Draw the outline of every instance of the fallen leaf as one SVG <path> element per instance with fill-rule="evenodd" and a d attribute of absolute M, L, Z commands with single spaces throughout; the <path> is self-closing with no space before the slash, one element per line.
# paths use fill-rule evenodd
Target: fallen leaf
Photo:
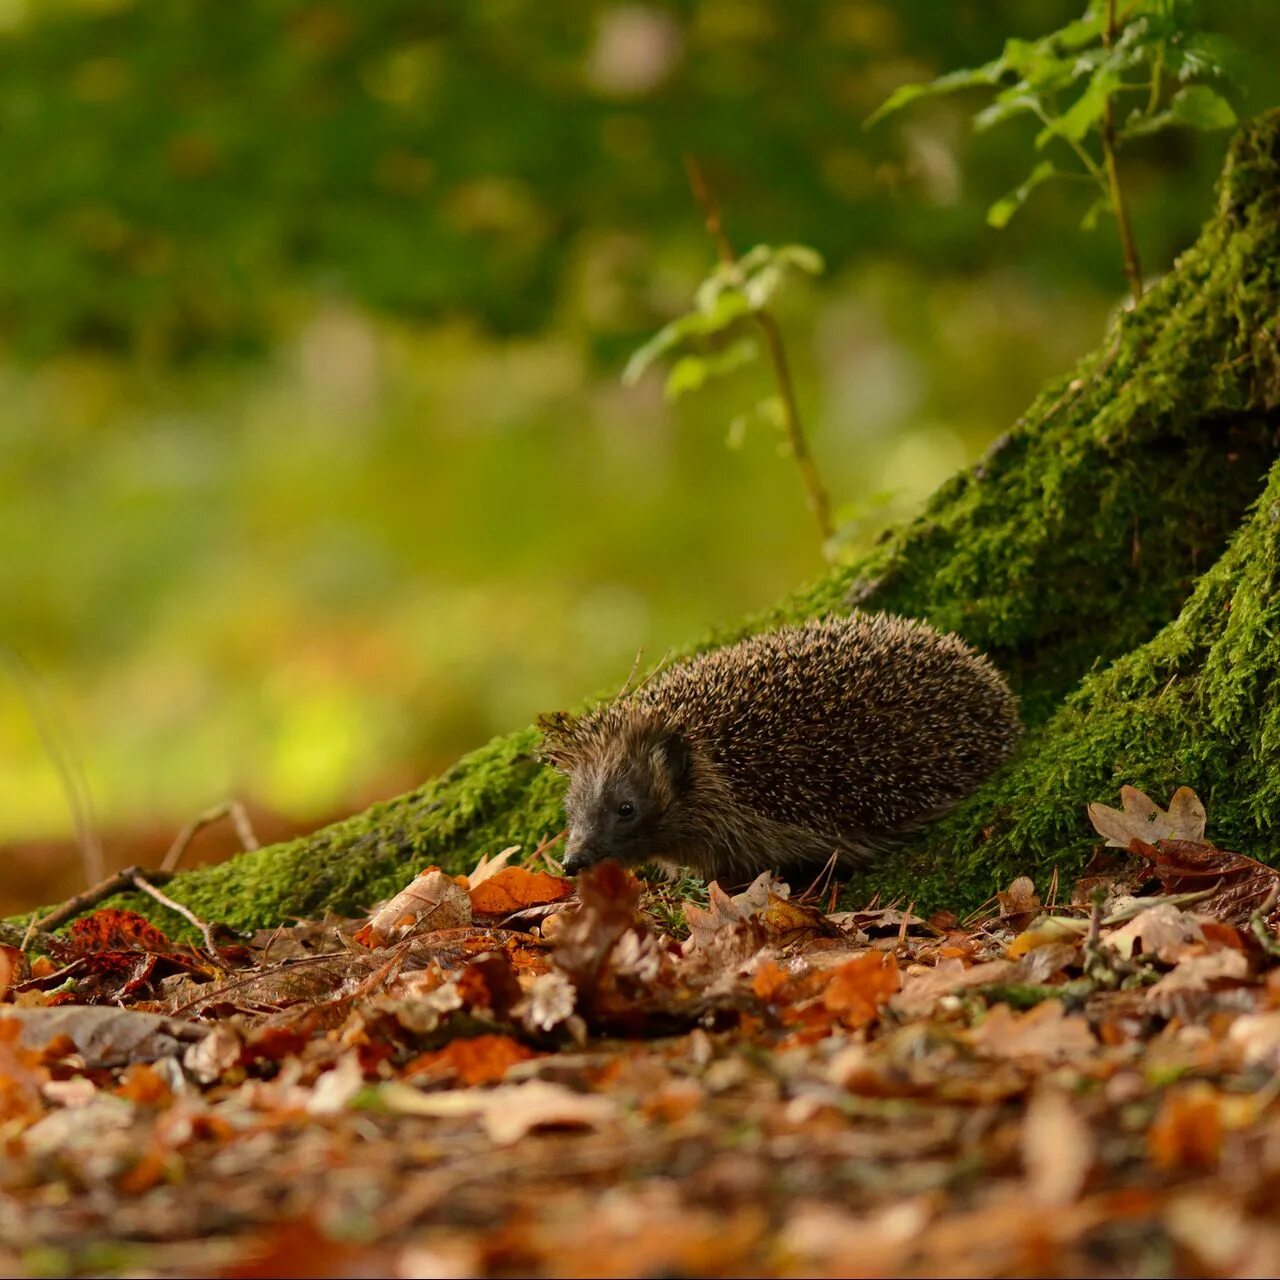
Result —
<path fill-rule="evenodd" d="M 969 966 L 957 958 L 942 960 L 933 968 L 907 973 L 903 978 L 901 991 L 891 998 L 890 1004 L 893 1011 L 907 1017 L 927 1016 L 944 996 L 970 987 L 1010 981 L 1018 971 L 1018 966 L 1010 960 L 1000 959 Z"/>
<path fill-rule="evenodd" d="M 1181 787 L 1175 792 L 1166 810 L 1134 787 L 1124 785 L 1121 789 L 1121 810 L 1096 803 L 1088 805 L 1088 815 L 1096 831 L 1105 838 L 1108 846 L 1128 849 L 1134 838 L 1151 844 L 1163 839 L 1175 839 L 1196 842 L 1203 841 L 1206 822 L 1206 814 L 1202 803 L 1191 788 Z"/>
<path fill-rule="evenodd" d="M 356 940 L 370 947 L 378 947 L 412 932 L 426 932 L 465 927 L 471 923 L 471 900 L 468 890 L 437 868 L 429 868 L 416 877 L 408 886 L 378 910 L 356 935 Z"/>
<path fill-rule="evenodd" d="M 483 854 L 475 867 L 467 876 L 467 888 L 473 890 L 506 868 L 509 861 L 521 848 L 520 844 L 505 848 L 496 855 Z"/>
<path fill-rule="evenodd" d="M 1228 1031 L 1228 1039 L 1241 1048 L 1246 1065 L 1263 1065 L 1274 1071 L 1280 1069 L 1280 1010 L 1242 1015 L 1234 1020 Z"/>
<path fill-rule="evenodd" d="M 880 1009 L 901 987 L 901 977 L 896 957 L 890 952 L 870 951 L 833 969 L 824 990 L 822 999 L 824 1007 L 839 1018 L 847 1028 L 856 1029 L 868 1024 L 876 1018 Z"/>
<path fill-rule="evenodd" d="M 1130 959 L 1139 945 L 1141 956 L 1157 958 L 1171 964 L 1177 958 L 1175 953 L 1189 943 L 1202 940 L 1203 932 L 1195 917 L 1168 903 L 1161 903 L 1139 913 L 1127 923 L 1104 934 L 1101 940 L 1103 945 L 1112 949 L 1126 959 Z"/>
<path fill-rule="evenodd" d="M 1150 860 L 1165 892 L 1175 894 L 1214 889 L 1213 894 L 1195 904 L 1196 913 L 1229 924 L 1243 924 L 1264 905 L 1273 892 L 1280 892 L 1280 871 L 1243 855 L 1184 840 L 1165 839 L 1152 846 L 1139 843 L 1134 850 Z M 1280 919 L 1280 906 L 1271 911 L 1268 922 L 1273 928 Z"/>
<path fill-rule="evenodd" d="M 440 1049 L 422 1054 L 405 1067 L 406 1078 L 422 1075 L 434 1079 L 447 1079 L 455 1077 L 467 1086 L 491 1084 L 502 1080 L 509 1068 L 515 1064 L 538 1056 L 535 1052 L 507 1035 L 484 1034 L 476 1036 L 454 1039 Z"/>
<path fill-rule="evenodd" d="M 544 872 L 531 872 L 521 867 L 507 867 L 488 877 L 470 890 L 472 911 L 481 915 L 503 915 L 526 908 L 558 902 L 572 895 L 575 887 L 572 881 L 553 876 Z"/>
<path fill-rule="evenodd" d="M 1094 1143 L 1090 1127 L 1078 1113 L 1069 1095 L 1059 1089 L 1042 1086 L 1034 1093 L 1024 1116 L 1022 1134 L 1022 1153 L 1030 1194 L 1036 1202 L 1048 1208 L 1071 1204 L 1079 1198 L 1094 1158 Z"/>
<path fill-rule="evenodd" d="M 1225 948 L 1216 951 L 1184 957 L 1175 967 L 1146 991 L 1148 1001 L 1176 992 L 1207 990 L 1211 983 L 1223 980 L 1241 980 L 1247 977 L 1249 966 L 1247 957 L 1241 952 L 1233 949 Z"/>
<path fill-rule="evenodd" d="M 1175 1088 L 1166 1095 L 1148 1134 L 1148 1145 L 1153 1161 L 1167 1169 L 1210 1169 L 1217 1166 L 1221 1147 L 1223 1124 L 1219 1097 L 1211 1087 L 1197 1082 L 1183 1088 Z"/>
<path fill-rule="evenodd" d="M 1036 1058 L 1048 1061 L 1061 1061 L 1076 1055 L 1089 1055 L 1097 1046 L 1097 1042 L 1084 1017 L 1066 1014 L 1062 1002 L 1055 1000 L 1044 1000 L 1025 1013 L 1016 1013 L 1006 1004 L 996 1004 L 977 1027 L 969 1033 L 974 1044 L 988 1054 L 1010 1059 Z"/>
<path fill-rule="evenodd" d="M 43 1008 L 6 1008 L 0 1011 L 0 1022 L 11 1021 L 19 1025 L 21 1042 L 31 1048 L 43 1047 L 61 1036 L 67 1037 L 88 1066 L 96 1068 L 152 1061 L 182 1052 L 188 1044 L 201 1040 L 208 1034 L 208 1028 L 195 1023 L 157 1014 L 108 1006 L 67 1005 Z"/>
<path fill-rule="evenodd" d="M 996 894 L 1001 916 L 1005 917 L 1033 912 L 1040 909 L 1041 903 L 1032 879 L 1026 876 L 1015 878 L 1007 890 Z"/>
<path fill-rule="evenodd" d="M 473 1089 L 431 1093 L 424 1093 L 408 1085 L 394 1082 L 381 1086 L 374 1096 L 378 1105 L 391 1112 L 444 1118 L 478 1116 L 492 1141 L 499 1145 L 511 1145 L 535 1129 L 548 1127 L 591 1128 L 609 1121 L 617 1115 L 617 1104 L 612 1097 L 577 1093 L 563 1086 L 534 1079 L 522 1084 L 500 1086 L 494 1089 Z"/>

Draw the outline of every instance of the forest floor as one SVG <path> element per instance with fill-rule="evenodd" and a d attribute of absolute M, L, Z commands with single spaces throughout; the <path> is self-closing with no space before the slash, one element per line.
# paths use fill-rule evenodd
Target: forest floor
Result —
<path fill-rule="evenodd" d="M 1280 944 L 1275 935 L 1280 872 L 1204 841 L 1204 809 L 1185 789 L 1163 810 L 1127 789 L 1123 811 L 1092 807 L 1093 823 L 1109 842 L 1079 884 L 1039 897 L 1023 878 L 974 916 L 917 918 L 907 903 L 830 913 L 831 887 L 796 896 L 764 876 L 739 895 L 640 882 L 608 863 L 572 882 L 493 859 L 465 878 L 428 871 L 368 920 L 302 922 L 251 938 L 178 945 L 131 913 L 105 908 L 40 941 L 45 955 L 0 950 L 0 1271 L 8 1275 L 465 1276 L 1259 1275 L 1280 1273 Z"/>

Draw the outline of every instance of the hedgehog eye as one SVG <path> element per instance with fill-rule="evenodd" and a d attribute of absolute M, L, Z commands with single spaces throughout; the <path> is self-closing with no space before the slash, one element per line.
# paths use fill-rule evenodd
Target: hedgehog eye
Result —
<path fill-rule="evenodd" d="M 628 820 L 634 816 L 635 812 L 635 807 L 633 803 L 629 801 L 623 801 L 617 807 L 616 812 L 618 817 L 624 820 Z"/>

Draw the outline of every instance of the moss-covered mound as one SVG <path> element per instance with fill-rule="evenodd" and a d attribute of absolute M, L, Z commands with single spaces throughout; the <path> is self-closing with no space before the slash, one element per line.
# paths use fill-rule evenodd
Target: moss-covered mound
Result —
<path fill-rule="evenodd" d="M 1280 846 L 1271 829 L 1280 814 L 1280 646 L 1280 470 L 1276 469 L 1280 395 L 1280 114 L 1270 114 L 1241 129 L 1227 158 L 1217 212 L 1198 241 L 1135 309 L 1120 316 L 1100 348 L 1042 396 L 981 464 L 942 487 L 919 518 L 892 534 L 858 564 L 831 573 L 760 618 L 706 642 L 855 605 L 920 616 L 963 635 L 993 656 L 1018 688 L 1031 734 L 1012 765 L 914 848 L 871 868 L 852 891 L 904 893 L 925 904 L 973 904 L 1018 873 L 1076 869 L 1092 843 L 1082 808 L 1130 781 L 1160 796 L 1185 782 L 1208 803 L 1211 835 L 1260 855 Z M 525 729 L 469 754 L 439 780 L 306 838 L 179 875 L 168 891 L 206 918 L 249 927 L 332 909 L 351 911 L 394 892 L 414 870 L 430 863 L 466 870 L 481 853 L 517 843 L 530 847 L 562 826 L 559 781 L 533 760 L 534 732 Z"/>

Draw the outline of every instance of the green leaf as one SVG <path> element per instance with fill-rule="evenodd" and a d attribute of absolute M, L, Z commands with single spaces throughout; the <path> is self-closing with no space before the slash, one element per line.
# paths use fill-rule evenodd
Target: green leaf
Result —
<path fill-rule="evenodd" d="M 1170 102 L 1170 114 L 1174 121 L 1200 130 L 1212 130 L 1234 126 L 1237 120 L 1236 114 L 1229 102 L 1214 90 L 1203 84 L 1181 88 Z"/>
<path fill-rule="evenodd" d="M 1019 186 L 996 202 L 989 209 L 987 215 L 987 223 L 994 228 L 1003 228 L 1023 205 L 1033 190 L 1059 173 L 1053 163 L 1049 161 L 1039 162 L 1025 180 Z"/>
<path fill-rule="evenodd" d="M 825 269 L 825 262 L 821 254 L 810 246 L 798 244 L 788 244 L 776 248 L 775 258 L 784 265 L 815 276 L 822 274 Z"/>
<path fill-rule="evenodd" d="M 683 336 L 678 327 L 677 322 L 671 322 L 661 329 L 631 355 L 622 373 L 622 383 L 627 386 L 635 385 L 653 363 L 679 343 Z"/>
<path fill-rule="evenodd" d="M 757 357 L 759 348 L 753 339 L 744 336 L 719 351 L 701 355 L 687 355 L 680 358 L 671 369 L 665 384 L 665 395 L 668 401 L 674 401 L 683 395 L 701 388 L 710 380 L 728 375 Z"/>
<path fill-rule="evenodd" d="M 1092 202 L 1081 220 L 1080 226 L 1082 230 L 1090 231 L 1096 228 L 1100 217 L 1111 212 L 1111 206 L 1108 196 L 1099 196 Z"/>
<path fill-rule="evenodd" d="M 869 129 L 885 117 L 921 97 L 939 95 L 974 86 L 989 86 L 997 83 L 1006 69 L 1003 57 L 977 68 L 961 69 L 942 75 L 931 82 L 903 85 L 894 90 L 886 101 L 864 121 L 863 129 Z"/>
<path fill-rule="evenodd" d="M 1014 116 L 1028 112 L 1035 112 L 1040 105 L 1038 97 L 1028 91 L 1025 80 L 999 93 L 991 104 L 976 114 L 973 121 L 975 129 L 983 131 Z"/>
<path fill-rule="evenodd" d="M 1109 65 L 1103 65 L 1095 71 L 1083 93 L 1069 109 L 1052 124 L 1052 132 L 1074 141 L 1080 141 L 1099 121 L 1105 109 L 1108 97 L 1116 88 L 1120 81 L 1119 73 Z"/>
<path fill-rule="evenodd" d="M 1237 44 L 1228 37 L 1214 33 L 1194 33 L 1169 51 L 1168 60 L 1169 69 L 1181 81 L 1196 79 L 1219 79 L 1231 86 L 1238 86 L 1244 71 L 1244 54 Z"/>

